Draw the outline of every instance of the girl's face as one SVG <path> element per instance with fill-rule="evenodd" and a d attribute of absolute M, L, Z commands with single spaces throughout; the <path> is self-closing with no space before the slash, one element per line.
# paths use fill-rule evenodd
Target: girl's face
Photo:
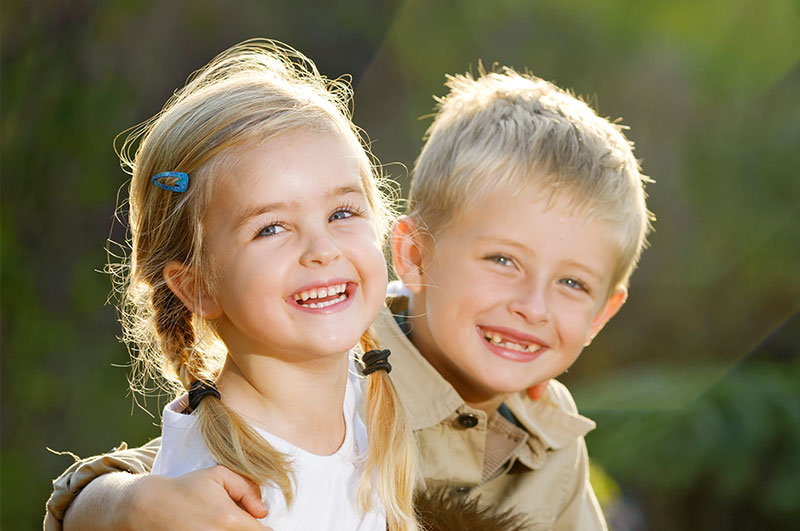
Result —
<path fill-rule="evenodd" d="M 338 135 L 300 131 L 276 141 L 243 150 L 225 170 L 204 219 L 207 247 L 217 280 L 214 292 L 203 307 L 207 317 L 216 319 L 216 327 L 231 354 L 261 354 L 293 361 L 343 353 L 352 348 L 380 311 L 384 300 L 387 281 L 386 265 L 360 175 L 358 161 L 352 147 Z"/>

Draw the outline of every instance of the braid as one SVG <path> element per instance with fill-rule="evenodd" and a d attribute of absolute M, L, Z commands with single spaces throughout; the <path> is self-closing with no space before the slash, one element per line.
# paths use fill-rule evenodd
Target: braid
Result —
<path fill-rule="evenodd" d="M 416 530 L 418 526 L 413 506 L 413 495 L 416 466 L 416 448 L 414 438 L 407 424 L 405 411 L 399 401 L 396 391 L 388 373 L 382 369 L 367 375 L 366 404 L 366 424 L 369 440 L 365 470 L 358 494 L 362 509 L 366 511 L 370 505 L 370 496 L 373 491 L 373 474 L 377 471 L 377 491 L 385 506 L 388 530 Z M 363 333 L 360 344 L 364 352 L 377 349 L 379 345 L 374 331 L 370 328 Z"/>
<path fill-rule="evenodd" d="M 184 389 L 188 390 L 193 380 L 192 351 L 196 338 L 191 312 L 183 303 L 169 288 L 166 283 L 159 283 L 153 288 L 151 298 L 153 310 L 153 322 L 158 338 L 163 359 L 164 369 L 172 368 L 172 371 L 164 370 L 165 375 L 174 371 Z M 202 358 L 198 357 L 201 364 Z"/>
<path fill-rule="evenodd" d="M 290 461 L 287 456 L 276 450 L 239 415 L 224 404 L 221 400 L 207 398 L 202 400 L 195 412 L 198 420 L 198 427 L 208 449 L 218 463 L 251 480 L 257 484 L 273 483 L 283 492 L 287 507 L 293 502 L 294 496 L 292 485 L 294 477 Z"/>
<path fill-rule="evenodd" d="M 293 499 L 291 466 L 286 456 L 277 451 L 236 413 L 217 399 L 206 399 L 201 401 L 196 410 L 199 431 L 209 451 L 218 463 L 259 484 L 272 482 L 280 488 L 289 506 Z M 188 391 L 193 383 L 202 378 L 207 371 L 203 356 L 197 354 L 194 348 L 196 339 L 192 313 L 165 284 L 160 284 L 153 291 L 152 299 L 154 312 L 154 322 L 165 361 L 177 375 L 184 389 Z"/>

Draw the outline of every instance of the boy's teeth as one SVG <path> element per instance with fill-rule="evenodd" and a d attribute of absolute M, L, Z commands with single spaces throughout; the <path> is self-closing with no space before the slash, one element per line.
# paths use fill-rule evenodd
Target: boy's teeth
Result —
<path fill-rule="evenodd" d="M 523 352 L 528 352 L 532 353 L 538 351 L 541 347 L 541 345 L 535 344 L 523 345 L 509 341 L 504 341 L 498 334 L 492 333 L 485 333 L 484 336 L 486 340 L 495 345 L 512 350 Z"/>

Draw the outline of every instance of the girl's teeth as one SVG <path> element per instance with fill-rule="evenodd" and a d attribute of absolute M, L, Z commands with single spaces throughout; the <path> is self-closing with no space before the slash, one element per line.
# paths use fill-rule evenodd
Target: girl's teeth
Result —
<path fill-rule="evenodd" d="M 316 303 L 313 302 L 308 304 L 303 304 L 304 307 L 311 308 L 322 308 L 330 306 L 336 304 L 345 300 L 347 296 L 343 294 L 335 299 L 327 301 Z"/>
<path fill-rule="evenodd" d="M 308 291 L 304 291 L 299 294 L 294 295 L 294 299 L 299 302 L 302 301 L 306 301 L 309 299 L 314 299 L 327 297 L 346 292 L 346 284 L 338 284 L 340 285 L 331 286 L 327 288 L 322 288 Z M 323 305 L 318 307 L 324 307 Z"/>

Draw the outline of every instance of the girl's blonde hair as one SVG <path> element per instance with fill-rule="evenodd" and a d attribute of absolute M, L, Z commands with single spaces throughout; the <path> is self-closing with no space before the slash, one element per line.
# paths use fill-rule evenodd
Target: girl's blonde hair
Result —
<path fill-rule="evenodd" d="M 337 134 L 351 144 L 358 159 L 362 184 L 376 221 L 376 238 L 385 235 L 391 214 L 378 171 L 358 129 L 352 124 L 350 106 L 352 91 L 346 79 L 329 80 L 320 75 L 312 61 L 286 45 L 270 40 L 250 40 L 228 49 L 191 77 L 156 116 L 130 131 L 119 152 L 123 165 L 132 175 L 129 197 L 130 259 L 115 268 L 121 274 L 123 291 L 121 310 L 124 335 L 134 358 L 133 390 L 142 390 L 151 379 L 163 383 L 177 397 L 198 380 L 216 380 L 227 353 L 212 324 L 187 308 L 166 284 L 162 274 L 166 265 L 177 260 L 191 272 L 192 293 L 213 293 L 215 283 L 212 262 L 205 252 L 202 219 L 226 161 L 239 148 L 265 143 L 298 130 Z M 365 470 L 358 493 L 362 510 L 367 510 L 376 491 L 384 504 L 390 529 L 417 529 L 412 503 L 415 445 L 396 392 L 385 370 L 367 376 L 366 421 L 369 439 Z M 260 484 L 270 481 L 279 487 L 290 504 L 293 498 L 291 463 L 219 399 L 203 399 L 195 412 L 204 442 L 217 462 Z M 167 171 L 187 172 L 191 179 L 186 193 L 168 192 L 151 184 L 151 176 Z M 374 334 L 368 329 L 360 340 L 364 352 L 378 347 Z"/>

